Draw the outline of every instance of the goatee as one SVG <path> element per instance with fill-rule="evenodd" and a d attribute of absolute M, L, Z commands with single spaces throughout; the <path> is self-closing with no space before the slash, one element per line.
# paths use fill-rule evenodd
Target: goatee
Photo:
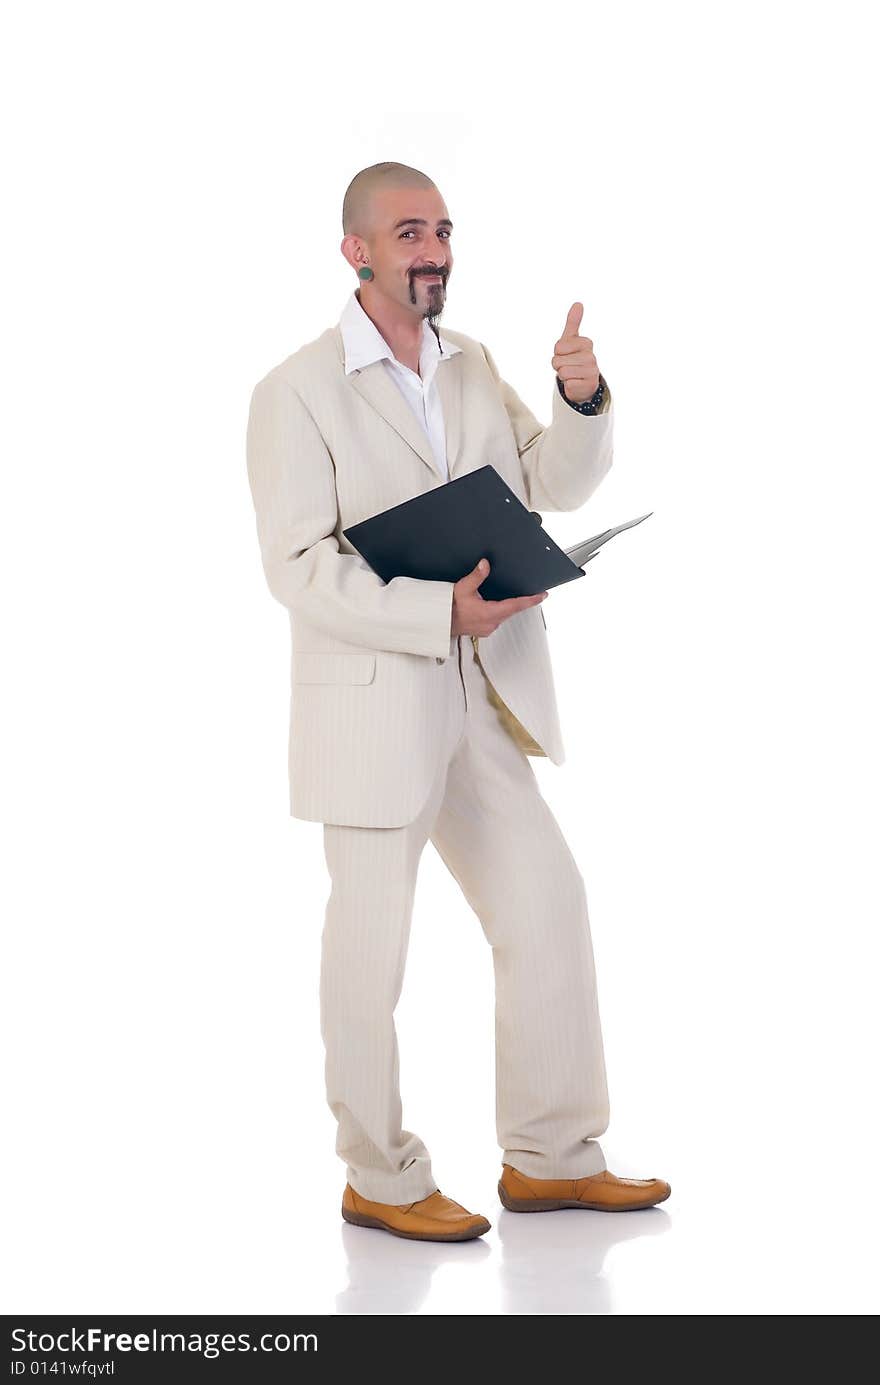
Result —
<path fill-rule="evenodd" d="M 427 286 L 426 295 L 426 307 L 423 314 L 425 320 L 440 344 L 438 325 L 445 303 L 445 277 L 441 276 L 441 282 Z M 428 276 L 424 275 L 412 275 L 410 282 L 410 294 L 411 300 L 414 304 L 418 302 L 416 280 Z"/>

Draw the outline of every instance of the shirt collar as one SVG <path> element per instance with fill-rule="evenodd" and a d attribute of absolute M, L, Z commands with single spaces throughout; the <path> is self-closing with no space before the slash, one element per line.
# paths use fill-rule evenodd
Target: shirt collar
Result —
<path fill-rule="evenodd" d="M 382 359 L 397 361 L 383 336 L 361 306 L 354 289 L 345 305 L 339 320 L 345 352 L 345 375 Z M 427 320 L 423 318 L 423 338 L 421 361 L 426 363 L 432 359 L 440 360 L 448 358 L 461 351 L 460 347 L 444 339 L 441 332 L 439 345 L 434 332 L 428 324 Z"/>

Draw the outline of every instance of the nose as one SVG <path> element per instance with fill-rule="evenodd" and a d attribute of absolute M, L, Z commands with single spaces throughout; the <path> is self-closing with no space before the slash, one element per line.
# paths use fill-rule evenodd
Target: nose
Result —
<path fill-rule="evenodd" d="M 442 238 L 439 233 L 435 234 L 440 253 L 437 260 L 433 261 L 427 261 L 417 267 L 418 271 L 424 274 L 436 272 L 448 272 L 448 267 L 447 260 L 449 247 L 446 240 Z"/>

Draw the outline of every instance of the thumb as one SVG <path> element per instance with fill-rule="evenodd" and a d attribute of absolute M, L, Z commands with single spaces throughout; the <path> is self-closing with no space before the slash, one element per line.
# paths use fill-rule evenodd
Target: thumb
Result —
<path fill-rule="evenodd" d="M 484 581 L 488 574 L 490 565 L 487 559 L 482 558 L 468 576 L 473 579 L 472 586 L 474 590 Z"/>
<path fill-rule="evenodd" d="M 577 336 L 582 319 L 584 308 L 583 304 L 579 302 L 575 302 L 569 310 L 564 329 L 563 328 L 562 337 Z"/>

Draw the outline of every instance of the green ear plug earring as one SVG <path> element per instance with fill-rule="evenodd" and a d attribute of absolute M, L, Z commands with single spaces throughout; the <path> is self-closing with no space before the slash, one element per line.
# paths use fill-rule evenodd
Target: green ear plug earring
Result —
<path fill-rule="evenodd" d="M 358 276 L 361 280 L 366 281 L 372 280 L 374 276 L 372 269 L 368 266 L 363 266 L 358 271 Z"/>

